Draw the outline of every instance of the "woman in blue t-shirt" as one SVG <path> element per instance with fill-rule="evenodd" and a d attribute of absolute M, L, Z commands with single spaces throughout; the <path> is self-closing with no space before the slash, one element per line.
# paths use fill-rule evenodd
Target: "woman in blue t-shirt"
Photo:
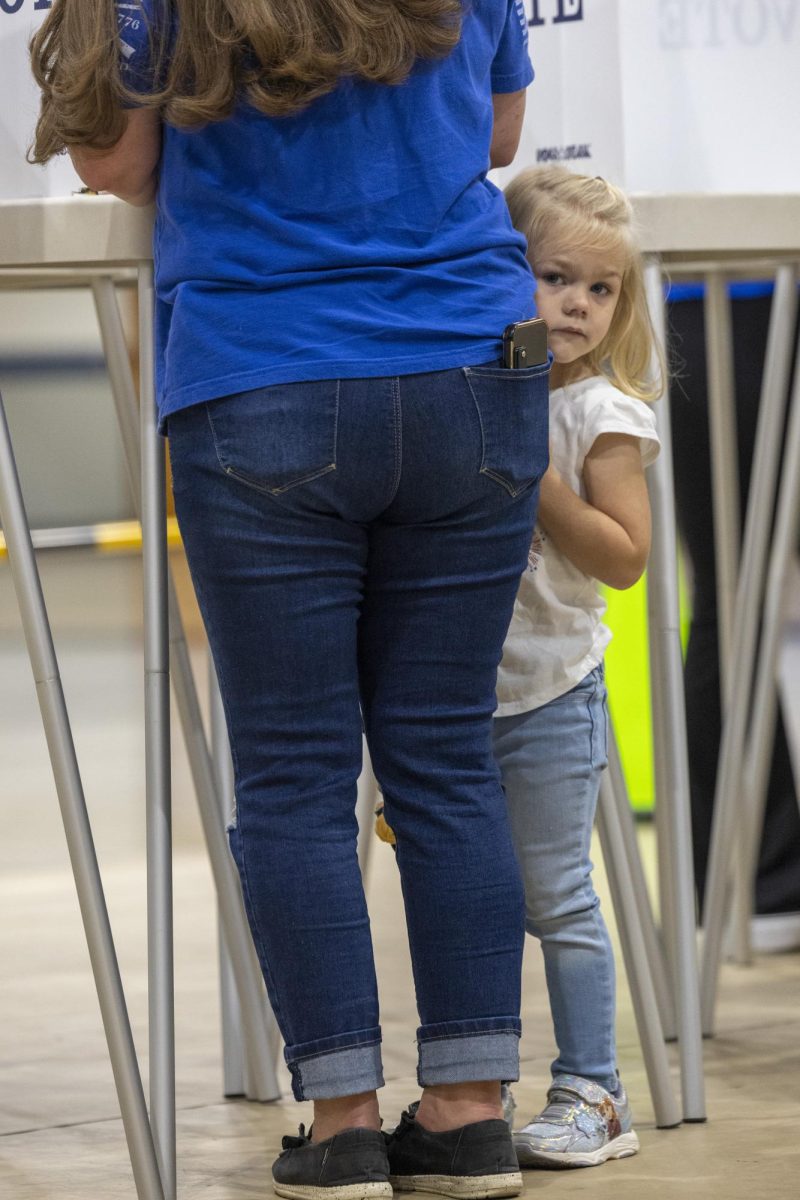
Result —
<path fill-rule="evenodd" d="M 490 741 L 495 675 L 530 539 L 547 447 L 547 364 L 511 371 L 499 365 L 503 327 L 533 315 L 533 282 L 520 238 L 486 170 L 514 158 L 531 73 L 522 0 L 207 0 L 58 0 L 34 42 L 33 61 L 44 94 L 33 157 L 42 162 L 66 145 L 86 184 L 141 205 L 156 199 L 157 377 L 160 426 L 169 434 L 177 514 L 220 681 L 236 773 L 237 814 L 229 832 L 256 946 L 283 1037 L 295 1095 L 315 1102 L 313 1138 L 290 1139 L 273 1169 L 276 1191 L 304 1200 L 322 1187 L 344 1200 L 418 1187 L 473 1197 L 516 1195 L 522 1184 L 501 1110 L 499 1081 L 517 1079 L 523 895 Z M 354 806 L 361 761 L 362 719 L 389 820 L 396 832 L 419 1012 L 420 1109 L 384 1148 L 375 1089 L 382 1085 L 378 1000 L 367 911 L 357 860 Z"/>

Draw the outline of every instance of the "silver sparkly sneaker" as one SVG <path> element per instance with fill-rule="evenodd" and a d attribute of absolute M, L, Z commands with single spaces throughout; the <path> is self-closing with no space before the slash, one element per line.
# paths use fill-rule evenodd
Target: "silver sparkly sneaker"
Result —
<path fill-rule="evenodd" d="M 517 1105 L 509 1084 L 503 1083 L 501 1086 L 501 1101 L 503 1112 L 503 1118 L 513 1133 L 514 1115 Z"/>
<path fill-rule="evenodd" d="M 527 1125 L 512 1136 L 520 1165 L 556 1168 L 584 1167 L 598 1165 L 611 1158 L 623 1158 L 636 1154 L 639 1148 L 638 1138 L 632 1127 L 632 1119 L 627 1096 L 621 1084 L 617 1095 L 613 1095 L 597 1083 L 576 1075 L 560 1074 L 554 1077 L 545 1109 Z"/>

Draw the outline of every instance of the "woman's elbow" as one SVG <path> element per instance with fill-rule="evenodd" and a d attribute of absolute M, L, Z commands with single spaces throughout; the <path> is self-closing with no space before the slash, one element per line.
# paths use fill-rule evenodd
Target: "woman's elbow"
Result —
<path fill-rule="evenodd" d="M 146 171 L 131 164 L 117 164 L 105 161 L 101 157 L 91 158 L 72 154 L 73 162 L 79 177 L 91 191 L 110 193 L 132 203 L 144 205 L 150 203 L 154 198 L 156 190 L 156 173 L 152 170 Z"/>
<path fill-rule="evenodd" d="M 490 153 L 490 164 L 492 169 L 510 166 L 514 160 L 518 149 L 519 139 L 512 142 L 502 142 L 496 145 L 492 145 Z"/>
<path fill-rule="evenodd" d="M 161 128 L 158 113 L 148 109 L 138 109 L 127 113 L 124 132 L 108 150 L 80 145 L 68 147 L 76 171 L 88 188 L 99 192 L 109 192 L 133 203 L 146 203 L 153 199 L 155 193 L 161 146 Z"/>
<path fill-rule="evenodd" d="M 496 94 L 493 98 L 494 121 L 490 147 L 490 163 L 492 168 L 509 166 L 515 158 L 520 142 L 525 111 L 526 97 L 525 89 L 514 93 Z"/>

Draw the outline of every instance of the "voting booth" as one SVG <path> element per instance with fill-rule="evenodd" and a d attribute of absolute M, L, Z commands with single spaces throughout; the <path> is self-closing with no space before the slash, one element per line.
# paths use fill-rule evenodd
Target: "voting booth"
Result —
<path fill-rule="evenodd" d="M 208 747 L 168 570 L 164 533 L 163 460 L 153 412 L 153 288 L 149 214 L 107 197 L 72 196 L 81 183 L 64 157 L 41 169 L 25 162 L 38 104 L 28 65 L 27 44 L 51 0 L 0 0 L 0 287 L 31 287 L 46 278 L 58 286 L 93 288 L 136 507 L 142 514 L 145 554 L 145 635 L 149 888 L 151 923 L 150 1112 L 145 1105 L 73 748 L 7 428 L 0 419 L 0 504 L 33 666 L 42 705 L 131 1158 L 139 1200 L 172 1200 L 176 1192 L 169 854 L 169 664 L 185 734 L 241 1008 L 249 1093 L 266 1100 L 277 1095 L 274 1070 L 276 1054 L 225 839 L 219 801 L 228 784 L 224 744 Z M 551 161 L 616 180 L 630 190 L 657 193 L 636 204 L 650 258 L 647 275 L 651 310 L 663 337 L 662 254 L 675 266 L 736 258 L 738 224 L 758 193 L 797 190 L 797 128 L 780 116 L 800 110 L 796 64 L 800 33 L 800 5 L 790 0 L 515 0 L 520 21 L 527 24 L 537 79 L 530 92 L 521 149 L 513 168 L 496 174 L 500 184 L 522 166 Z M 653 470 L 654 552 L 648 601 L 657 725 L 662 730 L 660 801 L 671 816 L 662 830 L 671 874 L 666 959 L 653 921 L 618 764 L 613 761 L 602 805 L 601 826 L 628 971 L 658 1126 L 705 1119 L 684 746 L 668 427 L 661 415 L 665 451 Z M 743 248 L 754 259 L 800 255 L 800 205 L 771 209 Z M 139 415 L 115 291 L 133 283 L 137 286 L 142 337 Z M 676 1104 L 664 1045 L 664 1030 L 679 1035 L 683 1102 Z M 708 192 L 750 194 L 708 207 Z M 763 114 L 768 114 L 774 136 L 763 138 Z"/>

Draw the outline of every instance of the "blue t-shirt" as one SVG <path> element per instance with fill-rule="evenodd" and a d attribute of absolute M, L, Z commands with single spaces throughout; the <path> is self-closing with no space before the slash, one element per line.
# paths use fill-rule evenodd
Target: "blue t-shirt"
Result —
<path fill-rule="evenodd" d="M 230 119 L 190 132 L 165 126 L 155 229 L 158 390 L 161 421 L 185 406 L 276 383 L 336 377 L 370 377 L 438 370 L 496 358 L 504 325 L 534 315 L 533 279 L 525 258 L 525 240 L 512 228 L 502 193 L 486 178 L 493 121 L 492 95 L 525 89 L 533 77 L 527 46 L 527 21 L 522 0 L 472 0 L 465 8 L 461 42 L 445 61 L 419 63 L 402 86 L 384 86 L 347 79 L 302 114 L 271 120 L 241 102 Z M 131 85 L 140 89 L 148 71 L 149 25 L 166 0 L 118 2 L 122 59 Z"/>

